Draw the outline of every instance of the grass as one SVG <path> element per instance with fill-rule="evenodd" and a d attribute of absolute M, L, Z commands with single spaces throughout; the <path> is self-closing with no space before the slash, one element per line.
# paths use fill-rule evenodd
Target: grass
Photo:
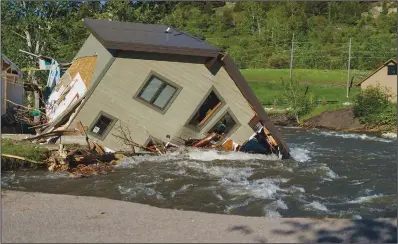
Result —
<path fill-rule="evenodd" d="M 1 146 L 1 147 L 2 154 L 9 154 L 18 156 L 23 157 L 30 160 L 39 161 L 39 162 L 47 158 L 47 154 L 48 150 L 47 149 L 33 144 L 18 142 L 19 141 L 14 141 L 10 139 L 2 139 Z"/>
<path fill-rule="evenodd" d="M 348 100 L 346 97 L 346 88 L 343 86 L 330 86 L 315 84 L 299 84 L 304 87 L 309 86 L 309 91 L 314 93 L 318 100 L 324 99 L 328 101 L 337 101 L 341 103 L 348 101 L 351 102 L 354 96 L 360 92 L 360 88 L 356 87 L 351 88 Z M 280 82 L 249 82 L 249 84 L 260 101 L 260 102 L 266 106 L 270 106 L 266 104 L 273 104 L 275 98 L 279 98 L 283 95 L 283 90 L 282 86 Z"/>
<path fill-rule="evenodd" d="M 300 82 L 320 83 L 331 84 L 346 84 L 347 80 L 347 70 L 326 70 L 304 69 L 293 69 L 293 79 Z M 245 69 L 240 71 L 246 79 L 250 82 L 279 81 L 284 80 L 290 80 L 290 69 Z M 351 70 L 350 73 L 350 77 L 354 77 L 353 84 L 357 83 L 366 76 L 371 73 L 371 71 Z"/>

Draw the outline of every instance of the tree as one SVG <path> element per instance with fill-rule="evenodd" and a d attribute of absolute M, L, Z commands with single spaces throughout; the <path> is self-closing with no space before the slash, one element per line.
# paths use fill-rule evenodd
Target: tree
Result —
<path fill-rule="evenodd" d="M 298 124 L 301 117 L 311 112 L 313 108 L 314 108 L 316 104 L 316 100 L 314 94 L 308 90 L 309 88 L 308 86 L 306 87 L 301 86 L 297 81 L 282 81 L 283 93 L 281 99 L 284 103 L 288 105 L 291 110 L 289 111 L 296 119 Z"/>

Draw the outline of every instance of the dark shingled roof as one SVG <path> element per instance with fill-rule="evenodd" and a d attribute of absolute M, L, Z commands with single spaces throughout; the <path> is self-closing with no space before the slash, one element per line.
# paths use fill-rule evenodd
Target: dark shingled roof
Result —
<path fill-rule="evenodd" d="M 210 57 L 217 57 L 220 50 L 198 38 L 190 35 L 186 33 L 165 25 L 145 24 L 114 21 L 88 19 L 84 19 L 84 23 L 90 31 L 106 48 L 111 49 L 134 51 L 138 51 L 164 53 L 187 55 Z M 166 30 L 170 27 L 168 34 Z"/>

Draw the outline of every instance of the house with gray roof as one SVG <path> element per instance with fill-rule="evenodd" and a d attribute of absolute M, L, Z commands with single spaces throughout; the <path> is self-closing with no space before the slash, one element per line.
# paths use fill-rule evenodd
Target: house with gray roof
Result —
<path fill-rule="evenodd" d="M 60 124 L 69 121 L 68 126 L 72 127 L 81 122 L 87 129 L 88 137 L 110 149 L 117 150 L 123 148 L 123 144 L 116 135 L 121 127 L 128 128 L 134 141 L 141 145 L 147 145 L 153 140 L 180 145 L 191 138 L 202 138 L 214 131 L 221 121 L 225 126 L 223 135 L 218 144 L 228 140 L 242 146 L 261 127 L 276 144 L 277 149 L 284 158 L 289 157 L 289 151 L 278 130 L 274 126 L 258 100 L 230 56 L 225 52 L 187 33 L 165 25 L 144 24 L 102 20 L 84 19 L 85 26 L 90 30 L 91 34 L 76 55 L 75 59 L 88 56 L 97 56 L 96 62 L 86 94 L 80 98 L 78 107 L 68 108 L 59 118 L 51 123 Z"/>

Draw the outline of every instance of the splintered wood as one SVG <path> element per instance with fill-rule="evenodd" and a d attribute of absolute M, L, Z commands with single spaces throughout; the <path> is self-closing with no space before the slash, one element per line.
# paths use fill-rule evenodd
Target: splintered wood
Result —
<path fill-rule="evenodd" d="M 115 169 L 110 165 L 109 165 L 102 163 L 98 163 L 100 164 L 92 165 L 88 165 L 80 164 L 75 168 L 71 170 L 70 177 L 74 178 L 78 178 L 85 177 L 93 176 L 101 174 L 108 174 L 106 173 L 111 172 Z"/>

